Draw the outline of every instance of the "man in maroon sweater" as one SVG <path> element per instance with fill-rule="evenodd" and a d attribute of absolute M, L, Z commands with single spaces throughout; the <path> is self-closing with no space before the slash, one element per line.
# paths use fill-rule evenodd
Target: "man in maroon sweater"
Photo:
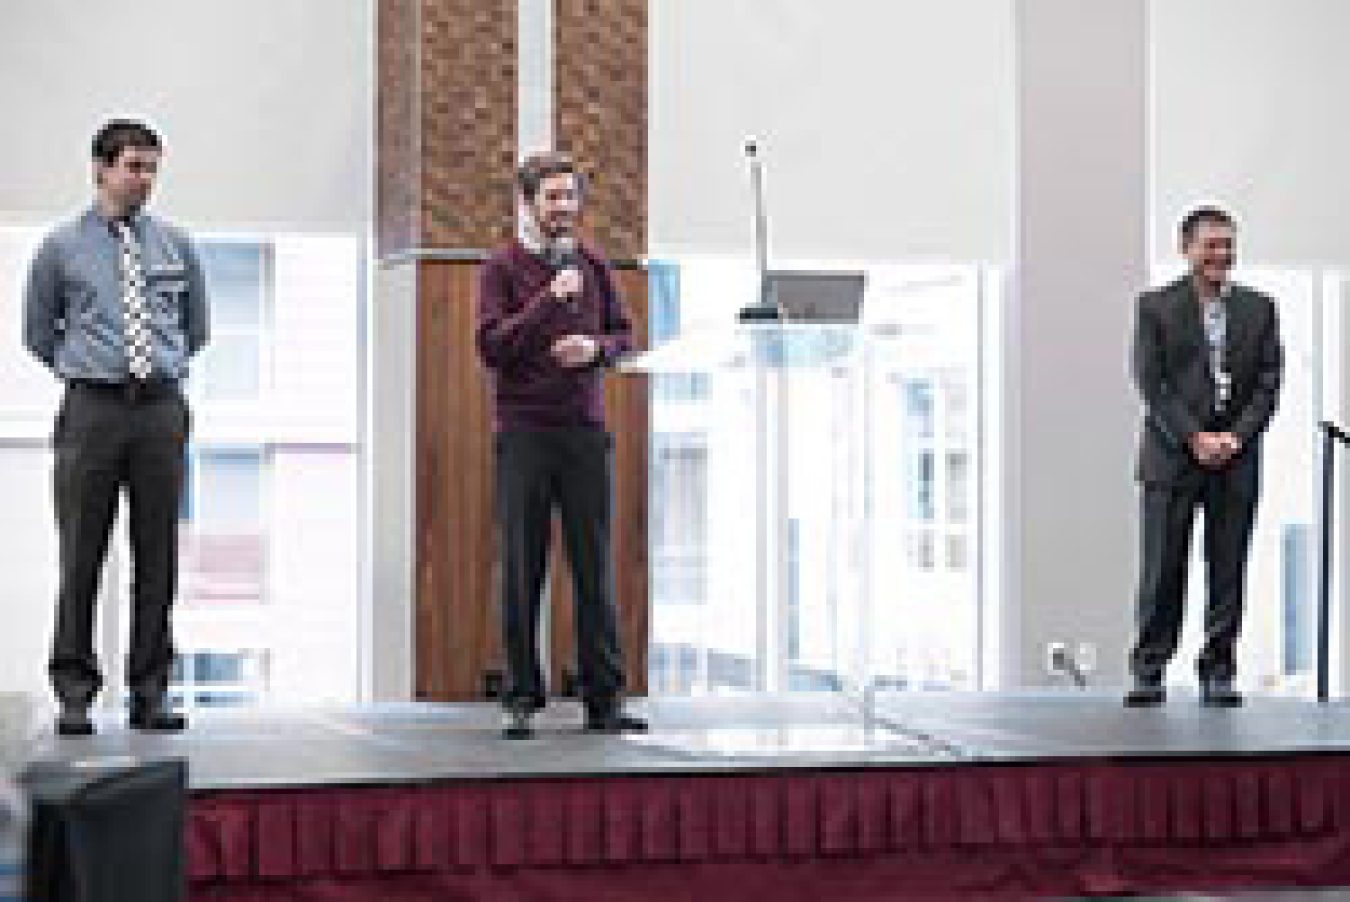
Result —
<path fill-rule="evenodd" d="M 518 170 L 518 185 L 525 212 L 522 237 L 494 254 L 481 269 L 476 344 L 488 371 L 495 418 L 495 493 L 502 567 L 501 610 L 507 664 L 505 737 L 526 738 L 532 735 L 531 716 L 545 705 L 546 691 L 538 653 L 538 623 L 553 511 L 558 510 L 573 579 L 579 679 L 588 730 L 613 733 L 646 730 L 646 723 L 621 709 L 623 666 L 615 611 L 610 536 L 611 510 L 610 460 L 612 441 L 605 428 L 603 394 L 604 369 L 631 349 L 631 327 L 604 259 L 578 242 L 576 232 L 584 191 L 583 178 L 570 158 L 553 152 L 529 156 Z"/>

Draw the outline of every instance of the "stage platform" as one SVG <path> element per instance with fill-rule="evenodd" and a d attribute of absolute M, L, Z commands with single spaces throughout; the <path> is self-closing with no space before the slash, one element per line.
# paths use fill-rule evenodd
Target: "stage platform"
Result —
<path fill-rule="evenodd" d="M 108 720 L 91 740 L 35 739 L 25 755 L 98 767 L 99 762 L 185 757 L 193 790 L 187 840 L 193 899 L 744 899 L 966 899 L 1053 898 L 1350 885 L 1350 706 L 1258 697 L 1237 711 L 1202 709 L 1194 695 L 1176 694 L 1159 710 L 1125 710 L 1116 694 L 1062 692 L 1039 694 L 880 693 L 868 719 L 858 698 L 824 694 L 635 701 L 653 727 L 647 736 L 619 737 L 583 733 L 579 706 L 561 701 L 540 718 L 537 739 L 512 742 L 498 738 L 498 711 L 491 705 L 391 705 L 341 711 L 222 713 L 199 716 L 185 735 L 146 737 Z"/>

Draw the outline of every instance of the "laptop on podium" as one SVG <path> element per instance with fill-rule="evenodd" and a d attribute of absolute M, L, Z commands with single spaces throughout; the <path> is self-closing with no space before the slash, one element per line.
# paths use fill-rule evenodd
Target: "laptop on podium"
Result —
<path fill-rule="evenodd" d="M 860 320 L 866 281 L 864 273 L 848 272 L 772 271 L 766 274 L 767 302 L 779 310 L 783 322 L 792 323 L 832 325 L 857 324 Z"/>

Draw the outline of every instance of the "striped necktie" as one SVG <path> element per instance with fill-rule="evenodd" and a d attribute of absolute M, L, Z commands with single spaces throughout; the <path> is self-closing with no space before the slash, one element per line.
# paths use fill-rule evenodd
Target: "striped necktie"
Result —
<path fill-rule="evenodd" d="M 121 248 L 121 265 L 124 311 L 124 331 L 129 370 L 134 379 L 145 380 L 150 376 L 152 368 L 150 342 L 149 309 L 146 298 L 146 283 L 140 245 L 128 223 L 123 220 L 116 220 L 115 225 Z"/>

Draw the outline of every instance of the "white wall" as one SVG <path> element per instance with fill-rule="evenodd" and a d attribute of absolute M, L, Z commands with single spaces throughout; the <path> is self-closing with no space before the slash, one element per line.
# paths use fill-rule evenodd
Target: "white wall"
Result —
<path fill-rule="evenodd" d="M 232 0 L 212 3 L 175 0 L 119 0 L 113 4 L 74 0 L 6 0 L 0 8 L 0 106 L 9 124 L 0 154 L 0 217 L 40 222 L 88 203 L 90 137 L 106 118 L 117 115 L 143 116 L 160 130 L 167 147 L 156 208 L 192 227 L 278 226 L 314 230 L 341 229 L 366 233 L 372 210 L 373 0 Z"/>
<path fill-rule="evenodd" d="M 894 260 L 932 258 L 1004 262 L 1011 251 L 1011 190 L 1014 161 L 1012 0 L 833 0 L 653 0 L 650 6 L 650 242 L 653 254 L 751 252 L 751 199 L 741 145 L 749 134 L 760 138 L 767 167 L 771 254 L 780 258 Z"/>
<path fill-rule="evenodd" d="M 1350 55 L 1346 51 L 1346 35 L 1350 33 L 1350 5 L 1340 0 L 1167 0 L 1151 3 L 1152 58 L 1156 120 L 1153 248 L 1163 258 L 1174 252 L 1176 223 L 1185 210 L 1200 201 L 1216 201 L 1231 207 L 1241 224 L 1240 252 L 1251 262 L 1282 265 L 1350 263 L 1350 122 L 1344 114 L 1346 85 L 1350 83 Z"/>

